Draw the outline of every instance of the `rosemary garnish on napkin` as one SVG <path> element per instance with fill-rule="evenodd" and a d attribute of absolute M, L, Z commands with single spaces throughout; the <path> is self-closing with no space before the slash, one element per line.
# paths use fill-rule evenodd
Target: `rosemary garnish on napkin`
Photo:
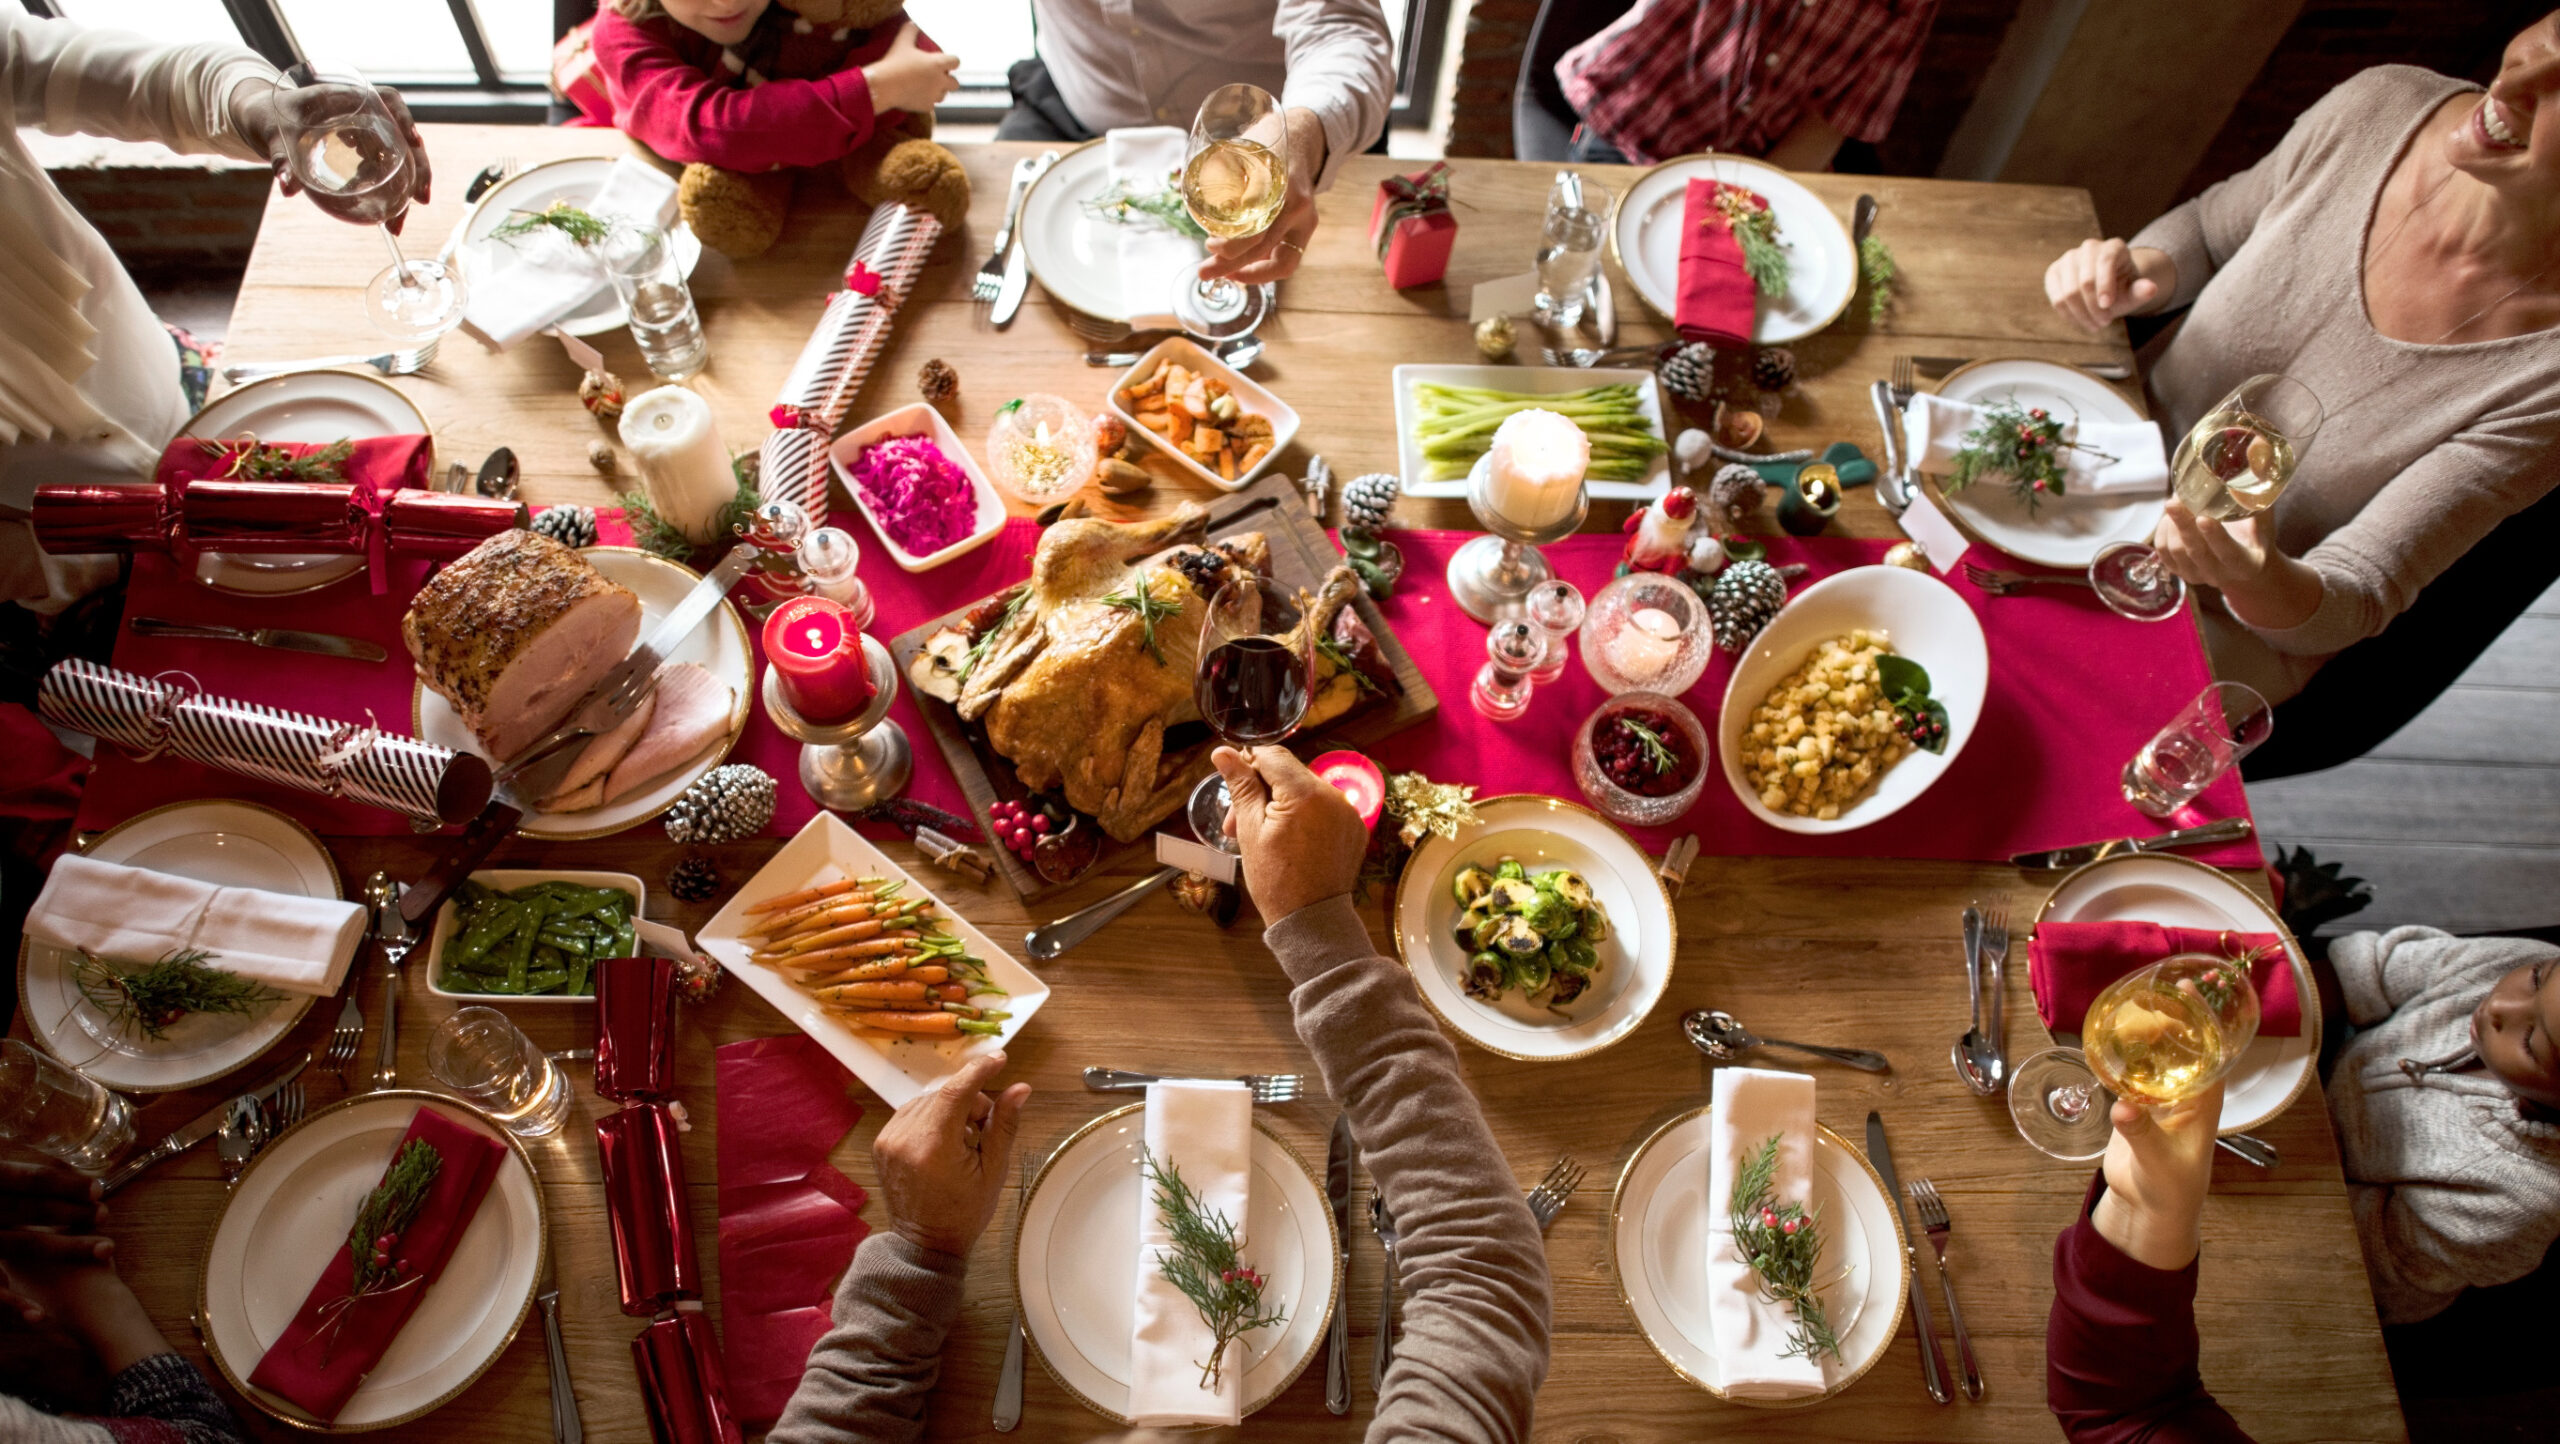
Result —
<path fill-rule="evenodd" d="M 613 222 L 595 215 L 566 200 L 557 200 L 540 212 L 516 211 L 505 221 L 488 232 L 491 238 L 514 244 L 516 240 L 545 227 L 556 229 L 580 247 L 591 246 L 605 239 L 612 232 Z"/>
<path fill-rule="evenodd" d="M 298 456 L 280 445 L 262 444 L 250 436 L 232 440 L 205 440 L 200 443 L 209 454 L 229 456 L 218 476 L 224 480 L 263 481 L 315 484 L 344 484 L 344 465 L 352 456 L 352 441 L 343 439 Z"/>
<path fill-rule="evenodd" d="M 1774 299 L 1785 295 L 1790 281 L 1790 263 L 1783 244 L 1777 237 L 1777 222 L 1773 211 L 1758 203 L 1754 195 L 1742 188 L 1719 183 L 1714 199 L 1740 247 L 1744 268 L 1759 296 Z"/>
<path fill-rule="evenodd" d="M 1964 442 L 1942 487 L 1951 494 L 1991 476 L 2006 476 L 2032 516 L 2042 498 L 2064 495 L 2066 470 L 2061 454 L 2065 450 L 2080 451 L 2103 464 L 2120 460 L 2117 456 L 2062 436 L 2063 424 L 2041 407 L 2023 408 L 2013 397 L 1983 406 L 1981 423 L 1964 433 Z"/>
<path fill-rule="evenodd" d="M 279 1000 L 279 994 L 208 962 L 215 955 L 200 949 L 175 949 L 149 964 L 126 971 L 81 949 L 70 965 L 75 983 L 85 998 L 108 1018 L 110 1025 L 155 1041 L 164 1038 L 166 1029 L 195 1013 L 249 1014 L 256 1006 Z"/>
<path fill-rule="evenodd" d="M 1239 1258 L 1236 1224 L 1223 1214 L 1209 1212 L 1172 1164 L 1161 1163 L 1142 1145 L 1140 1159 L 1142 1176 L 1153 1184 L 1153 1200 L 1172 1237 L 1161 1263 L 1161 1275 L 1195 1305 L 1214 1336 L 1207 1360 L 1199 1362 L 1202 1390 L 1214 1391 L 1219 1387 L 1225 1346 L 1249 1331 L 1286 1322 L 1285 1310 L 1264 1311 L 1262 1296 L 1267 1280 Z"/>
<path fill-rule="evenodd" d="M 1196 240 L 1207 240 L 1207 233 L 1191 216 L 1177 186 L 1171 183 L 1147 189 L 1134 180 L 1122 179 L 1082 203 L 1088 213 L 1109 224 L 1142 225 L 1151 222 Z"/>
<path fill-rule="evenodd" d="M 1730 1197 L 1731 1225 L 1738 1253 L 1759 1279 L 1764 1297 L 1789 1306 L 1797 1322 L 1780 1357 L 1841 1358 L 1841 1349 L 1816 1292 L 1814 1269 L 1822 1247 L 1818 1217 L 1799 1203 L 1774 1204 L 1772 1197 L 1780 1137 L 1773 1134 L 1737 1171 Z"/>

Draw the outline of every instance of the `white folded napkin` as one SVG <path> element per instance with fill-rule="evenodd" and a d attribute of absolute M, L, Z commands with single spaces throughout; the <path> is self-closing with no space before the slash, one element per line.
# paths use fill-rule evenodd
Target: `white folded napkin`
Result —
<path fill-rule="evenodd" d="M 364 909 L 350 902 L 210 884 L 169 874 L 67 854 L 58 860 L 27 918 L 24 932 L 41 942 L 127 963 L 149 963 L 176 949 L 195 948 L 213 954 L 211 964 L 279 991 L 322 996 L 336 992 L 365 933 Z"/>
<path fill-rule="evenodd" d="M 599 257 L 551 227 L 540 227 L 508 240 L 481 239 L 463 247 L 469 290 L 465 314 L 470 324 L 501 350 L 549 326 L 584 303 L 608 282 Z M 676 213 L 677 183 L 645 162 L 624 157 L 615 161 L 602 187 L 581 208 L 599 217 L 665 229 Z"/>
<path fill-rule="evenodd" d="M 1765 1297 L 1757 1276 L 1738 1251 L 1731 1225 L 1731 1186 L 1740 1164 L 1775 1135 L 1781 1139 L 1772 1191 L 1775 1202 L 1804 1202 L 1808 1195 L 1815 1120 L 1815 1083 L 1808 1074 L 1730 1067 L 1714 1069 L 1708 1153 L 1708 1310 L 1727 1394 L 1739 1398 L 1781 1400 L 1818 1394 L 1827 1386 L 1823 1362 L 1801 1356 L 1781 1357 L 1795 1322 L 1790 1308 Z M 1846 1222 L 1825 1219 L 1826 1227 Z"/>
<path fill-rule="evenodd" d="M 1137 330 L 1178 329 L 1182 323 L 1171 309 L 1176 287 L 1192 283 L 1205 253 L 1201 243 L 1159 223 L 1115 225 L 1122 298 L 1129 325 Z M 1104 137 L 1110 182 L 1126 181 L 1141 190 L 1161 188 L 1180 173 L 1187 159 L 1188 135 L 1174 126 L 1112 129 Z"/>
<path fill-rule="evenodd" d="M 2061 450 L 2065 495 L 2120 496 L 2151 495 L 2166 492 L 2169 477 L 2168 456 L 2158 426 L 2153 422 L 2117 423 L 2078 420 L 2062 415 L 2063 439 L 2079 445 Z M 1936 474 L 1952 472 L 1966 433 L 1981 425 L 1985 409 L 1975 404 L 1946 400 L 1927 393 L 1916 393 L 1904 409 L 1905 442 L 1914 470 Z M 2086 448 L 2117 458 L 2110 463 Z"/>
<path fill-rule="evenodd" d="M 1159 1261 L 1170 1245 L 1170 1234 L 1155 1203 L 1153 1184 L 1142 1182 L 1137 1243 L 1139 1252 L 1130 1362 L 1130 1418 L 1135 1426 L 1233 1425 L 1240 1422 L 1245 1351 L 1240 1341 L 1230 1342 L 1216 1391 L 1201 1388 L 1201 1373 L 1214 1335 L 1191 1300 L 1163 1276 Z M 1250 1175 L 1251 1098 L 1242 1082 L 1174 1079 L 1148 1085 L 1143 1142 L 1157 1163 L 1177 1170 L 1206 1213 L 1221 1214 L 1237 1225 L 1240 1241 L 1246 1225 Z"/>

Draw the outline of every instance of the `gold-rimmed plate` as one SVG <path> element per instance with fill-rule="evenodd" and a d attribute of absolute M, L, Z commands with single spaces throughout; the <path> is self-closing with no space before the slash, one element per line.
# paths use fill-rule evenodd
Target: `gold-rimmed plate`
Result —
<path fill-rule="evenodd" d="M 107 1087 L 144 1095 L 202 1086 L 251 1063 L 291 1031 L 316 1000 L 308 994 L 287 994 L 246 1014 L 191 1014 L 151 1040 L 116 1027 L 77 987 L 71 971 L 72 951 L 21 937 L 18 980 L 31 1036 L 45 1050 Z M 83 851 L 87 857 L 211 883 L 316 898 L 342 898 L 341 877 L 324 845 L 300 823 L 272 809 L 243 801 L 206 799 L 171 804 L 133 817 L 96 836 Z"/>
<path fill-rule="evenodd" d="M 425 414 L 402 392 L 377 376 L 357 371 L 321 370 L 291 373 L 248 383 L 213 399 L 190 419 L 178 435 L 213 440 L 255 439 L 261 442 L 323 445 L 342 440 L 432 433 Z M 205 552 L 196 558 L 195 580 L 210 589 L 232 595 L 258 597 L 297 595 L 330 586 L 365 570 L 365 557 L 345 554 L 257 554 Z"/>
<path fill-rule="evenodd" d="M 1139 1213 L 1145 1195 L 1138 1161 L 1145 1132 L 1143 1102 L 1106 1112 L 1070 1136 L 1040 1165 L 1023 1202 L 1014 1255 L 1014 1282 L 1027 1336 L 1043 1368 L 1079 1402 L 1120 1424 L 1127 1424 Z M 1269 1281 L 1263 1298 L 1287 1313 L 1283 1324 L 1245 1334 L 1244 1415 L 1264 1408 L 1300 1376 L 1324 1345 L 1337 1290 L 1338 1236 L 1321 1187 L 1303 1159 L 1257 1116 L 1251 1141 L 1251 1181 L 1245 1233 L 1249 1260 Z"/>
<path fill-rule="evenodd" d="M 1119 227 L 1092 214 L 1084 205 L 1111 185 L 1107 147 L 1098 139 L 1070 149 L 1032 184 L 1025 196 L 1020 229 L 1028 270 L 1053 300 L 1077 315 L 1117 325 L 1122 334 L 1135 308 L 1123 294 L 1118 247 Z M 1098 328 L 1089 334 L 1104 340 Z"/>
<path fill-rule="evenodd" d="M 1836 1396 L 1862 1378 L 1898 1334 L 1904 1308 L 1905 1234 L 1882 1182 L 1863 1154 L 1827 1126 L 1817 1125 L 1808 1201 L 1826 1226 L 1824 1249 L 1815 1267 L 1820 1296 L 1842 1346 L 1840 1358 L 1824 1360 L 1826 1386 L 1821 1394 L 1781 1401 L 1737 1397 L 1724 1388 L 1724 1365 L 1708 1312 L 1708 1192 L 1730 1182 L 1710 1178 L 1711 1110 L 1703 1105 L 1665 1124 L 1642 1143 L 1624 1168 L 1612 1197 L 1610 1230 L 1611 1270 L 1627 1308 L 1649 1343 L 1681 1378 L 1729 1402 L 1763 1408 L 1802 1408 Z"/>
<path fill-rule="evenodd" d="M 1789 284 L 1784 296 L 1763 298 L 1756 312 L 1753 341 L 1763 344 L 1785 343 L 1819 332 L 1839 317 L 1857 290 L 1857 258 L 1845 226 L 1824 201 L 1787 173 L 1761 162 L 1731 155 L 1690 155 L 1667 160 L 1642 173 L 1617 201 L 1610 223 L 1610 245 L 1641 301 L 1664 319 L 1674 318 L 1678 291 L 1678 262 L 1687 187 L 1691 179 L 1712 178 L 1762 195 L 1777 218 L 1777 236 L 1789 259 Z"/>
<path fill-rule="evenodd" d="M 1479 824 L 1463 829 L 1455 840 L 1430 835 L 1409 857 L 1398 885 L 1391 937 L 1427 1005 L 1450 1029 L 1487 1050 L 1517 1061 L 1559 1061 L 1593 1054 L 1629 1036 L 1661 1000 L 1674 966 L 1678 934 L 1672 907 L 1646 855 L 1622 830 L 1589 809 L 1548 796 L 1513 794 L 1475 802 Z M 1461 910 L 1451 887 L 1459 868 L 1471 864 L 1491 869 L 1502 857 L 1516 857 L 1533 874 L 1568 867 L 1588 880 L 1611 925 L 1589 990 L 1561 1010 L 1510 993 L 1491 1003 L 1467 995 L 1463 985 L 1468 959 L 1452 934 Z"/>
<path fill-rule="evenodd" d="M 543 1275 L 547 1236 L 539 1175 L 524 1145 L 485 1114 L 455 1099 L 419 1090 L 386 1090 L 351 1097 L 316 1112 L 266 1146 L 238 1179 L 206 1242 L 197 1319 L 208 1356 L 241 1397 L 285 1424 L 313 1432 L 358 1433 L 412 1421 L 454 1400 L 505 1352 L 531 1307 L 537 1282 Z M 509 1155 L 447 1264 L 370 1374 L 334 1420 L 324 1424 L 280 1397 L 249 1385 L 248 1377 L 294 1317 L 318 1277 L 343 1244 L 361 1201 L 379 1181 L 420 1106 L 506 1143 Z"/>
<path fill-rule="evenodd" d="M 605 185 L 617 162 L 613 156 L 578 156 L 542 163 L 523 169 L 492 187 L 465 219 L 464 244 L 486 241 L 503 224 L 562 202 L 582 206 L 592 201 Z M 554 324 L 571 336 L 585 336 L 622 328 L 630 322 L 628 308 L 615 288 L 607 283 Z M 699 264 L 704 246 L 680 217 L 667 228 L 668 243 L 679 269 L 689 277 Z M 474 252 L 466 248 L 459 253 L 468 280 Z"/>
<path fill-rule="evenodd" d="M 2107 545 L 2147 540 L 2166 509 L 2167 487 L 2148 495 L 2070 493 L 2030 508 L 2009 485 L 1986 484 L 1948 493 L 1941 478 L 1931 478 L 1947 513 L 1970 535 L 2026 562 L 2063 569 L 2084 569 Z M 2005 402 L 2096 422 L 2135 424 L 2145 419 L 2140 410 L 2112 385 L 2073 367 L 2031 358 L 1978 360 L 1950 371 L 1934 389 L 1943 399 L 1981 405 Z"/>

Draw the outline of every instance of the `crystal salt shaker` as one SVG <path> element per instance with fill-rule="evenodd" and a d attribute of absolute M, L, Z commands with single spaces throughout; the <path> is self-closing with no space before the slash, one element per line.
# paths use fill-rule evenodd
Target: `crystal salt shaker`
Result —
<path fill-rule="evenodd" d="M 1477 712 L 1500 723 L 1517 719 L 1527 710 L 1533 693 L 1531 673 L 1539 667 L 1547 647 L 1545 633 L 1525 620 L 1513 619 L 1496 624 L 1489 632 L 1486 649 L 1488 660 L 1478 674 L 1471 690 L 1471 700 Z"/>
<path fill-rule="evenodd" d="M 1584 597 L 1574 584 L 1555 578 L 1532 587 L 1523 599 L 1527 619 L 1543 631 L 1545 648 L 1543 660 L 1530 675 L 1532 683 L 1542 686 L 1555 682 L 1563 673 L 1568 657 L 1567 641 L 1580 626 L 1586 610 Z"/>

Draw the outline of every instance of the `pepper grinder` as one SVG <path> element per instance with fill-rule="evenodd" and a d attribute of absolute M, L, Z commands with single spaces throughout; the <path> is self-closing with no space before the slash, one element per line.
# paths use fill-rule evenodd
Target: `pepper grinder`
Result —
<path fill-rule="evenodd" d="M 1481 715 L 1498 722 L 1509 722 L 1525 714 L 1535 689 L 1530 675 L 1539 667 L 1548 645 L 1544 632 L 1526 620 L 1516 618 L 1496 624 L 1487 635 L 1487 660 L 1471 687 L 1471 702 Z"/>
<path fill-rule="evenodd" d="M 1582 624 L 1586 609 L 1585 598 L 1576 586 L 1558 578 L 1534 586 L 1525 597 L 1525 617 L 1544 632 L 1545 657 L 1532 673 L 1530 681 L 1541 686 L 1553 683 L 1562 675 L 1568 658 L 1567 641 Z"/>
<path fill-rule="evenodd" d="M 857 629 L 868 629 L 874 616 L 874 604 L 866 584 L 856 574 L 860 549 L 852 536 L 840 528 L 825 526 L 809 531 L 797 546 L 796 557 L 810 593 L 838 602 L 848 609 L 850 624 Z"/>
<path fill-rule="evenodd" d="M 767 667 L 761 693 L 767 714 L 782 732 L 803 744 L 798 769 L 803 786 L 820 805 L 834 811 L 859 811 L 901 794 L 913 774 L 912 748 L 902 728 L 886 715 L 900 688 L 897 668 L 887 648 L 866 632 L 861 638 L 867 676 L 872 688 L 871 702 L 850 721 L 829 725 L 814 723 L 794 712 L 773 668 Z"/>

